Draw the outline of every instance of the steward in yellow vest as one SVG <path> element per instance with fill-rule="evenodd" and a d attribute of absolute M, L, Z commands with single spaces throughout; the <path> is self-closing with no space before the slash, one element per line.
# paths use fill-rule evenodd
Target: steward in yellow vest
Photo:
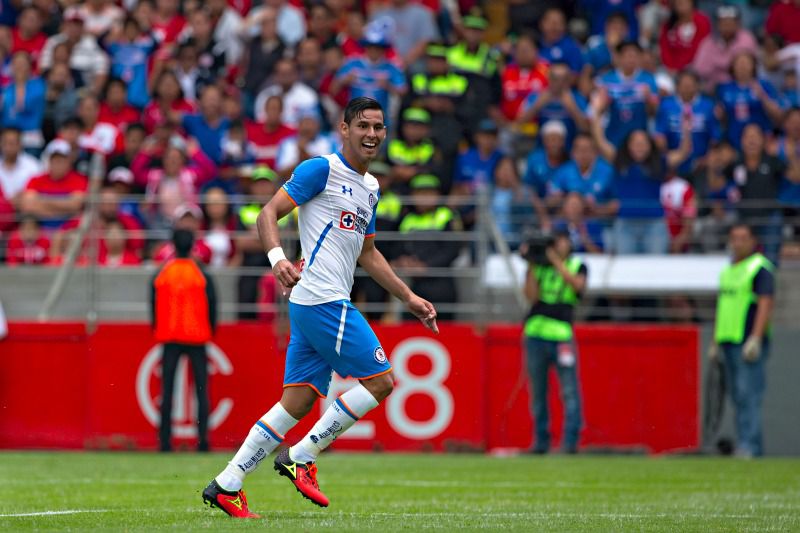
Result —
<path fill-rule="evenodd" d="M 400 223 L 399 232 L 417 237 L 405 243 L 405 252 L 394 263 L 399 267 L 413 269 L 413 281 L 411 285 L 413 291 L 434 304 L 455 304 L 457 300 L 456 286 L 454 278 L 430 271 L 430 269 L 449 267 L 459 254 L 462 244 L 442 237 L 442 233 L 461 230 L 461 223 L 457 213 L 443 205 L 440 189 L 441 183 L 437 176 L 429 174 L 422 174 L 412 179 L 410 184 L 414 201 L 414 210 L 404 216 Z M 437 316 L 444 321 L 454 318 L 453 310 L 439 311 Z"/>
<path fill-rule="evenodd" d="M 709 349 L 708 355 L 714 362 L 722 358 L 726 373 L 726 382 L 731 394 L 736 411 L 737 455 L 749 457 L 763 455 L 762 422 L 761 406 L 765 387 L 765 363 L 769 349 L 770 320 L 774 303 L 775 286 L 774 265 L 755 249 L 757 244 L 752 228 L 744 224 L 737 224 L 730 230 L 729 245 L 733 255 L 733 262 L 724 269 L 721 274 L 713 343 Z"/>
<path fill-rule="evenodd" d="M 573 326 L 574 310 L 586 286 L 587 268 L 579 259 L 571 255 L 571 245 L 568 233 L 558 233 L 550 243 L 540 239 L 523 244 L 521 251 L 530 264 L 525 286 L 525 294 L 532 306 L 524 325 L 527 366 L 533 390 L 532 410 L 535 422 L 535 442 L 532 452 L 543 454 L 550 450 L 549 414 L 547 396 L 549 368 L 555 367 L 558 376 L 564 407 L 565 418 L 562 445 L 566 453 L 576 453 L 582 421 L 579 385 L 577 378 L 577 352 L 573 337 Z"/>
<path fill-rule="evenodd" d="M 408 192 L 408 183 L 415 175 L 430 172 L 436 154 L 436 149 L 430 138 L 431 130 L 431 115 L 426 109 L 415 107 L 409 107 L 403 111 L 400 131 L 401 135 L 389 141 L 387 152 L 387 158 L 391 166 L 391 175 L 394 181 L 393 186 L 404 194 Z"/>

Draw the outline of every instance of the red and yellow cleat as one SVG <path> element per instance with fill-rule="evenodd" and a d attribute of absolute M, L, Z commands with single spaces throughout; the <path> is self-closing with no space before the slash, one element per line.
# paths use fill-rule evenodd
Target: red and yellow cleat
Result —
<path fill-rule="evenodd" d="M 320 491 L 316 476 L 317 470 L 316 464 L 312 462 L 308 463 L 297 463 L 291 460 L 289 454 L 289 449 L 286 448 L 278 454 L 274 462 L 274 468 L 280 475 L 288 477 L 292 482 L 298 491 L 306 498 L 318 506 L 325 507 L 329 506 L 329 499 Z"/>
<path fill-rule="evenodd" d="M 241 489 L 237 492 L 226 491 L 221 488 L 215 480 L 212 480 L 204 490 L 202 494 L 203 501 L 210 506 L 218 508 L 230 516 L 236 518 L 260 518 L 260 515 L 253 513 L 249 511 L 245 494 Z"/>

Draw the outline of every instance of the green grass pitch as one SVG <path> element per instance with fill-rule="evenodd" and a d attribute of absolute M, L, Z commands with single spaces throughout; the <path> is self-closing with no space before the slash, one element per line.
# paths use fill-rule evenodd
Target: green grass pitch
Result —
<path fill-rule="evenodd" d="M 454 531 L 473 529 L 515 531 L 646 531 L 685 532 L 800 531 L 800 459 L 739 460 L 715 458 L 567 456 L 498 458 L 480 455 L 438 455 L 329 453 L 320 457 L 320 485 L 332 501 L 328 509 L 319 509 L 301 497 L 286 479 L 276 476 L 269 459 L 246 483 L 250 507 L 265 518 L 247 521 L 235 520 L 202 505 L 200 491 L 228 460 L 229 454 L 201 454 L 0 452 L 0 530 L 69 530 L 180 531 L 193 530 L 380 531 L 436 529 Z"/>

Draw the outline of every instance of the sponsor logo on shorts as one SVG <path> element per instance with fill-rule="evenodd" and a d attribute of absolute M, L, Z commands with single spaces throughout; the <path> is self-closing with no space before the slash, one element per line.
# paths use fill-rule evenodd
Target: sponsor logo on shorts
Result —
<path fill-rule="evenodd" d="M 385 353 L 381 346 L 378 346 L 374 351 L 374 356 L 375 360 L 379 363 L 384 363 L 388 360 Z"/>

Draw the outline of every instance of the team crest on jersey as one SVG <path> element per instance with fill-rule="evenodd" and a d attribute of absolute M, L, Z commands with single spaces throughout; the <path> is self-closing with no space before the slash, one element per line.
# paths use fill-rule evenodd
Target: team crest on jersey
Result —
<path fill-rule="evenodd" d="M 340 215 L 340 223 L 339 228 L 351 231 L 355 229 L 356 221 L 356 217 L 355 213 L 347 211 L 342 211 Z"/>
<path fill-rule="evenodd" d="M 378 346 L 374 351 L 374 356 L 375 360 L 379 363 L 385 363 L 387 359 L 386 355 L 382 347 Z"/>
<path fill-rule="evenodd" d="M 374 194 L 370 193 L 369 195 L 368 202 L 369 200 L 369 205 L 372 209 L 375 206 L 376 202 L 376 198 Z"/>

